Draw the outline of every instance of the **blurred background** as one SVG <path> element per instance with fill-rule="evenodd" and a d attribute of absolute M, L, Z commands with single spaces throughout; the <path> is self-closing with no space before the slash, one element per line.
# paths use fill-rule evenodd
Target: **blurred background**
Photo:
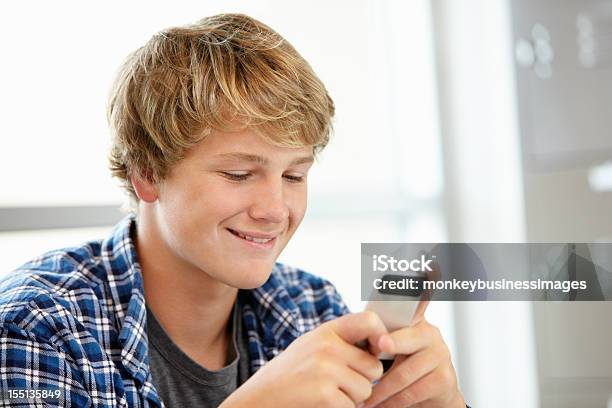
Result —
<path fill-rule="evenodd" d="M 311 172 L 308 215 L 280 260 L 331 279 L 354 312 L 364 308 L 360 298 L 360 242 L 608 242 L 612 240 L 612 1 L 597 0 L 348 0 L 297 2 L 216 0 L 163 2 L 11 2 L 0 5 L 0 86 L 3 92 L 0 101 L 0 274 L 49 249 L 104 237 L 121 215 L 118 209 L 124 198 L 107 171 L 106 156 L 110 140 L 104 114 L 109 87 L 123 59 L 158 30 L 220 12 L 242 12 L 258 18 L 284 35 L 307 59 L 329 89 L 338 109 L 333 140 Z M 441 329 L 451 350 L 463 393 L 473 407 L 612 407 L 612 305 L 608 302 L 537 303 L 513 302 L 440 302 L 430 305 L 427 318 Z"/>

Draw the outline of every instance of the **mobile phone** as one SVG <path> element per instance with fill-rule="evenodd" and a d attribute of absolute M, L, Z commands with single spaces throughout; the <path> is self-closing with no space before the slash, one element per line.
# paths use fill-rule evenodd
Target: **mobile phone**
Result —
<path fill-rule="evenodd" d="M 402 291 L 400 290 L 374 290 L 370 295 L 366 305 L 365 310 L 375 312 L 381 319 L 389 332 L 395 331 L 415 324 L 422 319 L 429 300 L 429 294 L 421 290 Z M 381 353 L 378 357 L 381 361 L 385 372 L 390 368 L 396 356 L 385 353 Z M 388 280 L 407 278 L 404 276 L 392 275 L 388 275 L 382 278 Z M 410 279 L 422 281 L 428 279 L 420 276 L 414 276 Z"/>

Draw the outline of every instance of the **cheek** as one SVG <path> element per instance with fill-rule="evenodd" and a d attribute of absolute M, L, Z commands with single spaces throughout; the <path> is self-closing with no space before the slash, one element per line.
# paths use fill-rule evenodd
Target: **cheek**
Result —
<path fill-rule="evenodd" d="M 290 216 L 290 221 L 292 229 L 295 230 L 299 225 L 303 219 L 306 211 L 307 205 L 307 192 L 305 187 L 303 190 L 298 191 L 291 195 L 288 201 L 289 212 Z"/>
<path fill-rule="evenodd" d="M 172 210 L 189 218 L 214 218 L 215 214 L 223 213 L 224 208 L 229 208 L 236 199 L 232 195 L 231 189 L 229 190 L 211 176 L 198 174 L 185 174 L 179 173 L 174 182 L 164 191 L 166 200 L 165 205 L 168 209 Z"/>
<path fill-rule="evenodd" d="M 160 202 L 166 228 L 170 233 L 174 240 L 178 242 L 183 247 L 188 247 L 202 241 L 210 231 L 209 224 L 213 222 L 222 206 L 210 199 L 215 197 L 215 194 L 204 194 L 202 186 L 196 183 L 184 184 L 186 183 L 177 183 L 165 189 L 164 194 Z"/>

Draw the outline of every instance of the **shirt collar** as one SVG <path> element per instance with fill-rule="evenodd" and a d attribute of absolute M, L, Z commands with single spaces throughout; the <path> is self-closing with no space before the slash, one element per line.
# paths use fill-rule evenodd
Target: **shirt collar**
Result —
<path fill-rule="evenodd" d="M 121 345 L 121 359 L 124 367 L 140 385 L 144 383 L 149 370 L 147 352 L 148 348 L 146 332 L 146 314 L 143 279 L 137 255 L 135 244 L 132 238 L 136 236 L 136 223 L 134 214 L 129 214 L 114 227 L 110 236 L 103 242 L 102 247 L 104 258 L 109 262 L 108 284 L 113 301 L 114 311 L 120 323 L 119 341 Z"/>
<path fill-rule="evenodd" d="M 265 328 L 263 332 L 264 335 L 262 340 L 265 346 L 271 350 L 278 349 L 283 350 L 292 342 L 303 333 L 304 329 L 300 316 L 300 311 L 298 306 L 294 301 L 286 289 L 287 285 L 279 271 L 279 265 L 277 264 L 267 281 L 260 287 L 253 290 L 249 291 L 253 300 L 252 305 L 254 306 L 256 315 Z"/>

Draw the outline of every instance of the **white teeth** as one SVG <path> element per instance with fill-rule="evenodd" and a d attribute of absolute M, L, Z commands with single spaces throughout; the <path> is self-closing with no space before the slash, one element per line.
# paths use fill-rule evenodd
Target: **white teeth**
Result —
<path fill-rule="evenodd" d="M 244 235 L 237 231 L 235 232 L 242 238 L 253 242 L 262 244 L 270 241 L 274 238 L 264 239 L 256 238 Z"/>
<path fill-rule="evenodd" d="M 248 237 L 247 236 L 247 240 L 250 240 L 257 243 L 266 243 L 272 240 L 270 239 L 259 239 Z"/>

